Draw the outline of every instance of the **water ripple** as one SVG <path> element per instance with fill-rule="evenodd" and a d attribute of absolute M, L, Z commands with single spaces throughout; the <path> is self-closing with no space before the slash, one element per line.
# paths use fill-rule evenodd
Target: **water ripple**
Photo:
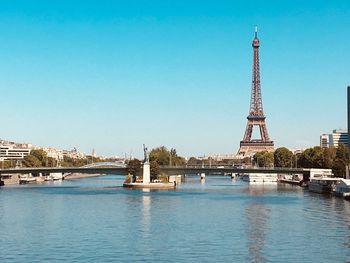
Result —
<path fill-rule="evenodd" d="M 250 186 L 240 181 L 232 182 L 228 177 L 209 177 L 202 183 L 196 178 L 190 178 L 175 191 L 145 192 L 138 190 L 128 190 L 121 187 L 123 179 L 120 175 L 64 182 L 60 185 L 48 185 L 1 188 L 0 193 L 0 239 L 2 251 L 7 251 L 0 254 L 0 262 L 132 262 L 303 262 L 343 262 L 350 261 L 350 203 L 341 199 L 313 194 L 293 186 L 278 185 L 270 186 Z"/>

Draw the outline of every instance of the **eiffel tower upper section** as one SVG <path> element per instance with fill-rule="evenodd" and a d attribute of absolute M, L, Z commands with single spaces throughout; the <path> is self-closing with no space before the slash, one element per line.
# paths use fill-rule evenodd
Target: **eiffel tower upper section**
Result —
<path fill-rule="evenodd" d="M 260 42 L 257 36 L 257 27 L 255 31 L 255 36 L 252 43 L 253 51 L 253 70 L 252 83 L 251 96 L 250 107 L 249 116 L 253 117 L 264 118 L 261 92 L 260 75 L 259 51 L 260 43 Z"/>

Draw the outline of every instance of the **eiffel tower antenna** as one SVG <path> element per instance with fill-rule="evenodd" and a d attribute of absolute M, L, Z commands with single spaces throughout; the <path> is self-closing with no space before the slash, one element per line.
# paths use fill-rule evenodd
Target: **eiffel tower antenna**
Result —
<path fill-rule="evenodd" d="M 266 118 L 263 111 L 262 97 L 261 92 L 260 75 L 259 52 L 260 42 L 257 35 L 258 30 L 256 25 L 255 30 L 254 38 L 252 43 L 253 51 L 253 69 L 252 84 L 251 93 L 250 108 L 249 113 L 247 119 L 247 124 L 243 140 L 240 143 L 240 148 L 237 155 L 246 156 L 251 156 L 258 152 L 265 151 L 270 152 L 274 150 L 274 144 L 272 140 L 270 140 L 267 129 L 265 120 Z M 258 126 L 260 133 L 260 139 L 252 139 L 253 126 Z"/>
<path fill-rule="evenodd" d="M 256 24 L 255 29 L 255 38 L 257 38 L 258 28 Z"/>

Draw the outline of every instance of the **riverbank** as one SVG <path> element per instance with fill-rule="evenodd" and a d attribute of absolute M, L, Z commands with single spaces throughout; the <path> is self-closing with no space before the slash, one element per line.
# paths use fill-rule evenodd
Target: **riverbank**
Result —
<path fill-rule="evenodd" d="M 102 176 L 105 174 L 94 174 L 78 173 L 73 173 L 68 175 L 67 175 L 63 178 L 66 180 L 73 180 L 87 178 Z"/>
<path fill-rule="evenodd" d="M 0 186 L 18 185 L 21 183 L 20 180 L 20 175 L 18 174 L 13 174 L 11 175 L 3 175 L 1 179 Z M 73 173 L 68 175 L 67 175 L 62 179 L 67 180 L 74 180 L 88 178 L 96 177 L 106 175 L 104 174 L 93 174 L 77 173 Z M 41 183 L 45 182 L 45 181 L 44 177 L 29 177 L 35 179 L 32 183 Z"/>

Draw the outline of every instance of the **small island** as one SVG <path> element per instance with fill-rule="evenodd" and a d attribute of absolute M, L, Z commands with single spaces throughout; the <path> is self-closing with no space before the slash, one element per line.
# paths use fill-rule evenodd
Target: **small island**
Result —
<path fill-rule="evenodd" d="M 176 187 L 176 181 L 172 182 L 169 182 L 166 177 L 166 179 L 160 180 L 158 179 L 151 181 L 151 170 L 149 158 L 149 153 L 147 148 L 143 144 L 144 152 L 144 159 L 142 167 L 143 167 L 142 172 L 142 179 L 138 178 L 137 179 L 136 172 L 130 173 L 129 174 L 126 179 L 123 185 L 123 187 L 130 188 L 143 189 L 141 188 L 154 189 L 172 189 Z"/>

